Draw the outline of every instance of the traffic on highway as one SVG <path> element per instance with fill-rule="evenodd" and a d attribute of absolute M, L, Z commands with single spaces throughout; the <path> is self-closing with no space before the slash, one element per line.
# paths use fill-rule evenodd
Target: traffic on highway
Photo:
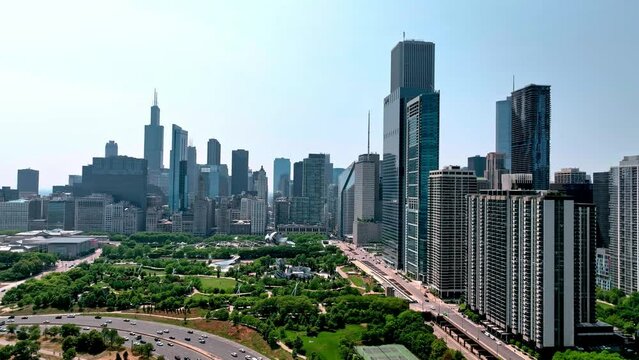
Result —
<path fill-rule="evenodd" d="M 106 327 L 117 330 L 119 335 L 125 339 L 124 347 L 131 348 L 134 344 L 152 343 L 155 349 L 155 354 L 164 356 L 167 360 L 226 359 L 230 360 L 241 358 L 248 360 L 263 360 L 264 356 L 250 349 L 246 349 L 241 345 L 229 340 L 210 334 L 183 327 L 155 322 L 114 317 L 104 317 L 97 315 L 60 314 L 56 315 L 38 315 L 7 317 L 0 317 L 0 320 L 18 325 L 39 325 L 43 327 L 72 323 L 80 327 L 82 331 L 99 330 Z"/>

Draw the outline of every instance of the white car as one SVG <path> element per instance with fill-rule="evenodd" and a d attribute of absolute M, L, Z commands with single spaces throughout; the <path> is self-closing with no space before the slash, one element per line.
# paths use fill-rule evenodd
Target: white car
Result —
<path fill-rule="evenodd" d="M 112 323 L 112 320 L 108 319 L 107 321 L 106 319 L 106 323 Z"/>
<path fill-rule="evenodd" d="M 85 326 L 84 328 L 83 326 L 83 330 L 88 331 L 90 330 L 90 328 Z"/>
<path fill-rule="evenodd" d="M 165 333 L 169 333 L 169 330 L 168 329 L 164 329 L 163 332 Z"/>
<path fill-rule="evenodd" d="M 132 324 L 130 325 L 136 325 L 136 322 L 134 321 L 130 323 Z"/>
<path fill-rule="evenodd" d="M 157 343 L 156 341 L 156 345 L 159 346 L 163 346 L 164 344 L 162 342 L 158 341 Z"/>

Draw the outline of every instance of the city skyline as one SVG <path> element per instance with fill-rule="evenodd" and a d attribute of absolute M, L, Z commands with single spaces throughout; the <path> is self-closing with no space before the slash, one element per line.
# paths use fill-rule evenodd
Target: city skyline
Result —
<path fill-rule="evenodd" d="M 251 154 L 249 168 L 258 169 L 264 165 L 271 180 L 270 165 L 277 156 L 299 161 L 310 153 L 328 153 L 336 167 L 345 167 L 366 149 L 366 113 L 371 110 L 371 152 L 382 153 L 382 99 L 388 92 L 389 51 L 403 36 L 437 43 L 436 68 L 437 89 L 446 95 L 441 102 L 441 165 L 464 165 L 466 157 L 495 151 L 495 102 L 509 97 L 514 73 L 516 89 L 534 83 L 553 86 L 551 173 L 565 167 L 578 167 L 587 172 L 607 170 L 624 156 L 639 153 L 630 137 L 619 136 L 635 129 L 629 104 L 639 93 L 633 86 L 639 79 L 633 64 L 639 60 L 639 49 L 624 46 L 639 34 L 632 16 L 639 8 L 637 3 L 625 3 L 621 9 L 594 2 L 544 5 L 483 3 L 463 6 L 451 4 L 370 4 L 360 15 L 361 5 L 340 3 L 338 12 L 313 4 L 291 4 L 277 17 L 267 5 L 255 4 L 247 14 L 241 6 L 218 4 L 183 5 L 177 8 L 163 6 L 141 7 L 126 4 L 92 5 L 77 4 L 78 17 L 63 6 L 43 5 L 47 17 L 0 16 L 0 33 L 12 35 L 2 40 L 11 56 L 0 57 L 0 124 L 23 136 L 8 137 L 0 147 L 5 154 L 15 148 L 23 151 L 4 159 L 0 184 L 15 186 L 17 169 L 29 167 L 40 171 L 40 188 L 44 190 L 66 182 L 68 174 L 76 174 L 96 156 L 102 155 L 106 141 L 117 141 L 120 154 L 142 159 L 144 125 L 148 124 L 153 88 L 158 87 L 163 126 L 178 124 L 195 136 L 189 139 L 204 155 L 208 139 L 215 136 L 222 145 L 221 162 L 230 165 L 231 149 L 246 148 Z M 201 39 L 215 36 L 220 42 L 202 50 Z M 6 14 L 27 12 L 25 4 L 12 4 Z M 230 24 L 223 14 L 245 14 L 238 24 Z M 124 26 L 106 33 L 102 27 L 117 19 Z M 39 106 L 31 106 L 35 89 L 48 95 L 38 99 Z M 92 42 L 82 54 L 76 51 L 77 43 L 86 44 L 90 38 Z M 184 70 L 185 61 L 193 65 L 177 80 L 173 73 Z M 173 54 L 172 48 L 190 55 L 186 61 Z M 167 130 L 163 163 L 169 164 Z M 50 49 L 46 61 L 32 53 Z M 24 147 L 25 134 L 29 134 L 35 146 Z M 285 141 L 264 141 L 278 137 L 290 132 Z M 31 26 L 31 21 L 39 23 L 28 31 L 13 31 Z M 605 150 L 590 145 L 606 142 Z M 469 34 L 468 26 L 484 30 Z M 303 111 L 307 115 L 302 118 L 290 114 Z M 543 16 L 544 27 L 534 27 Z M 582 156 L 573 161 L 576 148 Z M 253 108 L 263 109 L 256 118 Z M 149 26 L 159 21 L 167 26 Z M 578 128 L 581 136 L 570 136 Z M 67 136 L 61 142 L 60 131 Z M 127 54 L 126 61 L 117 54 Z M 598 124 L 605 118 L 605 128 Z"/>

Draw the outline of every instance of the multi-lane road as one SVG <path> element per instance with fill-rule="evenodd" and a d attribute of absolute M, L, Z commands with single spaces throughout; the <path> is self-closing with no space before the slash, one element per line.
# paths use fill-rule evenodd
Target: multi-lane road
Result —
<path fill-rule="evenodd" d="M 244 359 L 248 356 L 252 359 L 266 359 L 263 355 L 232 341 L 207 333 L 178 326 L 148 321 L 130 319 L 126 322 L 124 318 L 106 316 L 99 319 L 88 315 L 78 315 L 72 318 L 65 314 L 58 315 L 31 315 L 26 318 L 17 315 L 14 320 L 18 326 L 23 325 L 58 326 L 68 323 L 75 324 L 85 331 L 93 329 L 101 330 L 105 323 L 107 328 L 115 329 L 124 338 L 128 338 L 124 346 L 130 349 L 134 342 L 142 340 L 154 345 L 156 355 L 163 355 L 167 360 L 188 358 L 192 360 L 201 359 Z M 4 315 L 0 320 L 9 320 Z M 135 339 L 139 334 L 142 339 Z"/>
<path fill-rule="evenodd" d="M 381 280 L 394 286 L 399 285 L 400 294 L 406 292 L 413 301 L 410 305 L 411 310 L 430 312 L 434 315 L 444 315 L 447 321 L 468 337 L 498 358 L 529 360 L 529 356 L 491 336 L 484 333 L 485 329 L 464 317 L 458 311 L 456 305 L 445 303 L 433 295 L 425 291 L 420 282 L 406 280 L 393 269 L 385 266 L 379 259 L 362 249 L 343 242 L 337 241 L 336 243 L 345 254 L 359 267 L 365 269 Z"/>

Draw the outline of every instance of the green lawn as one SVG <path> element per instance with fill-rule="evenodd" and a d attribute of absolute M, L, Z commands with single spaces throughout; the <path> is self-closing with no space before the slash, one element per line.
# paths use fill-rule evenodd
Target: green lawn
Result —
<path fill-rule="evenodd" d="M 364 280 L 361 276 L 357 275 L 349 275 L 348 277 L 351 282 L 356 286 L 360 287 L 365 288 L 366 285 Z"/>
<path fill-rule="evenodd" d="M 304 345 L 303 347 L 306 352 L 306 356 L 310 356 L 311 353 L 315 352 L 324 360 L 340 360 L 341 358 L 339 351 L 339 343 L 342 338 L 348 338 L 354 341 L 360 341 L 365 328 L 360 325 L 348 325 L 343 329 L 341 329 L 336 332 L 320 332 L 317 337 L 310 337 L 306 336 L 305 332 L 299 332 L 287 331 L 287 335 L 290 339 L 294 339 L 298 335 L 302 338 Z"/>
<path fill-rule="evenodd" d="M 223 289 L 227 292 L 234 290 L 236 283 L 234 279 L 230 278 L 226 278 L 208 277 L 200 276 L 201 283 L 201 287 L 200 291 L 208 293 L 212 292 L 214 287 L 215 288 Z"/>

